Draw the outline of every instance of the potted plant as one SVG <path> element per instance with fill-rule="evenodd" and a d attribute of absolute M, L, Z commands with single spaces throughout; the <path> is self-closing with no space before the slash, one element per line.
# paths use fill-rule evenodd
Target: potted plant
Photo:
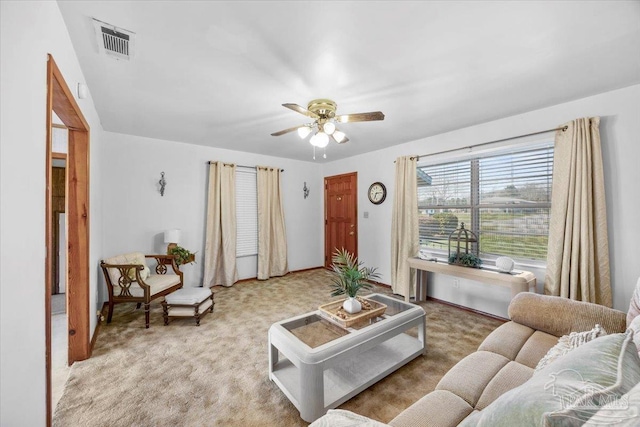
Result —
<path fill-rule="evenodd" d="M 332 288 L 331 296 L 337 296 L 346 294 L 348 297 L 343 304 L 344 310 L 352 314 L 361 311 L 361 304 L 356 298 L 358 292 L 362 289 L 369 289 L 373 286 L 367 280 L 372 279 L 376 279 L 380 277 L 375 268 L 364 267 L 362 262 L 358 262 L 357 258 L 343 248 L 335 252 L 332 258 L 332 267 L 333 276 L 331 288 Z"/>
<path fill-rule="evenodd" d="M 184 248 L 177 245 L 169 249 L 169 254 L 174 256 L 176 263 L 178 266 L 189 263 L 195 263 L 195 254 Z"/>
<path fill-rule="evenodd" d="M 479 257 L 474 254 L 469 252 L 469 253 L 452 254 L 449 258 L 449 263 L 454 264 L 461 265 L 474 268 L 481 268 L 482 261 Z"/>

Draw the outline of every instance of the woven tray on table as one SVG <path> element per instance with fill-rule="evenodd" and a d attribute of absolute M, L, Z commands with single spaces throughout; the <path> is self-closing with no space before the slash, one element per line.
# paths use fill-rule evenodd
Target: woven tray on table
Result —
<path fill-rule="evenodd" d="M 335 322 L 346 328 L 363 321 L 380 316 L 384 313 L 387 307 L 386 305 L 377 301 L 360 298 L 356 298 L 362 303 L 362 309 L 360 312 L 353 314 L 346 312 L 342 307 L 343 303 L 346 299 L 336 301 L 321 305 L 319 309 L 322 313 Z"/>

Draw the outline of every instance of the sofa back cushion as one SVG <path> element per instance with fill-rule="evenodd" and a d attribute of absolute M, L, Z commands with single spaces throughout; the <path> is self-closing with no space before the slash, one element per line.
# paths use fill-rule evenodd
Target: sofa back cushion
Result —
<path fill-rule="evenodd" d="M 626 313 L 600 305 L 551 296 L 536 294 L 528 292 L 521 292 L 515 296 L 509 306 L 508 312 L 510 319 L 533 329 L 542 331 L 558 337 L 574 332 L 587 331 L 592 329 L 595 324 L 599 324 L 609 333 L 620 333 L 626 331 Z"/>
<path fill-rule="evenodd" d="M 602 406 L 621 397 L 640 382 L 640 360 L 633 341 L 633 332 L 605 336 L 587 343 L 555 361 L 533 375 L 531 379 L 522 385 L 504 394 L 483 410 L 468 417 L 460 426 L 491 426 L 540 425 L 545 426 L 581 424 L 587 421 Z"/>

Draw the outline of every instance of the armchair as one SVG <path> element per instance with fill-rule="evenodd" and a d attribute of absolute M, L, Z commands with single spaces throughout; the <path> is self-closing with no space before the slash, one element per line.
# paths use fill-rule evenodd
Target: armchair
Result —
<path fill-rule="evenodd" d="M 149 314 L 151 301 L 169 294 L 183 287 L 183 274 L 178 268 L 173 255 L 145 255 L 139 252 L 135 252 L 104 259 L 100 264 L 106 281 L 108 292 L 108 312 L 107 323 L 111 323 L 114 305 L 118 303 L 135 302 L 138 308 L 144 303 L 145 309 L 145 327 L 149 329 Z M 155 274 L 151 274 L 146 264 L 148 258 L 156 259 Z M 172 267 L 174 274 L 168 274 L 168 264 Z"/>

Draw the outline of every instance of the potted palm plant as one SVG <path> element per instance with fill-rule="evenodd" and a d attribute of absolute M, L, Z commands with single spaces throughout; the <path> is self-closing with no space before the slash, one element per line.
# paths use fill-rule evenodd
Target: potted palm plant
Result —
<path fill-rule="evenodd" d="M 331 286 L 332 290 L 331 296 L 347 295 L 348 297 L 343 304 L 344 310 L 352 314 L 361 311 L 361 304 L 356 298 L 358 292 L 362 289 L 369 289 L 373 287 L 367 280 L 372 279 L 376 279 L 380 277 L 375 268 L 364 267 L 362 262 L 358 262 L 357 257 L 347 251 L 344 248 L 335 252 L 332 258 L 332 269 L 333 277 Z"/>

